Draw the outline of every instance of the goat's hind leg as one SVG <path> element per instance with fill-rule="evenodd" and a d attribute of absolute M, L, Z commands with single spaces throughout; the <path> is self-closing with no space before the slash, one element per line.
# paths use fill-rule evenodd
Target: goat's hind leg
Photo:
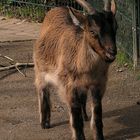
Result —
<path fill-rule="evenodd" d="M 51 112 L 50 97 L 50 87 L 48 84 L 47 86 L 40 88 L 39 87 L 38 95 L 39 103 L 39 107 L 40 119 L 41 127 L 44 129 L 50 128 L 50 122 Z"/>

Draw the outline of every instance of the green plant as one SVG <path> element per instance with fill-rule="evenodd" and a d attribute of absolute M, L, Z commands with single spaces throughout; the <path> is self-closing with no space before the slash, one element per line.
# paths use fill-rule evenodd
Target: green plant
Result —
<path fill-rule="evenodd" d="M 116 62 L 117 60 L 118 65 L 123 66 L 126 64 L 127 64 L 130 69 L 132 66 L 132 61 L 128 55 L 124 52 L 123 51 L 119 51 L 117 55 Z"/>

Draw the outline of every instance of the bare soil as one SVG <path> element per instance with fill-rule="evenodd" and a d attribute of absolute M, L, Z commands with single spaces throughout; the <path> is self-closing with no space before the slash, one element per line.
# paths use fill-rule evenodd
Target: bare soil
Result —
<path fill-rule="evenodd" d="M 34 82 L 34 73 L 33 68 L 28 68 L 24 67 L 26 68 L 22 68 L 22 72 L 26 73 L 27 77 L 23 77 L 16 69 L 0 72 L 0 140 L 71 140 L 71 131 L 70 131 L 68 114 L 66 106 L 62 103 L 57 95 L 51 97 L 52 101 L 52 118 L 51 122 L 52 124 L 52 128 L 45 130 L 41 129 L 39 122 L 37 95 L 35 91 Z M 123 72 L 118 72 L 119 67 L 115 62 L 110 68 L 108 84 L 106 93 L 103 100 L 103 114 L 104 130 L 105 140 L 140 140 L 140 104 L 139 106 L 140 98 L 140 71 L 136 71 L 130 70 L 126 67 L 121 68 Z M 17 62 L 32 62 L 32 54 L 33 46 L 34 42 L 27 41 L 25 42 L 10 42 L 0 43 L 0 54 L 6 55 L 11 57 Z M 85 132 L 87 140 L 92 140 L 92 131 L 90 131 L 89 122 L 85 122 Z M 10 65 L 9 63 L 5 58 L 0 58 L 0 66 Z M 90 99 L 89 98 L 87 109 L 90 117 L 90 110 L 89 105 Z"/>

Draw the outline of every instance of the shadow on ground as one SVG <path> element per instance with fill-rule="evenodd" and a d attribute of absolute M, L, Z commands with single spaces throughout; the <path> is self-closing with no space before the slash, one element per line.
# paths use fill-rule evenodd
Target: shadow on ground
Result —
<path fill-rule="evenodd" d="M 117 117 L 117 119 L 115 121 L 120 124 L 124 126 L 126 128 L 123 128 L 116 132 L 115 131 L 113 135 L 111 135 L 107 136 L 106 139 L 111 140 L 123 140 L 130 139 L 140 136 L 140 105 L 135 105 L 125 108 L 116 110 L 109 112 L 104 113 L 104 118 L 107 118 L 108 119 L 112 117 Z M 112 124 L 113 126 L 113 123 Z"/>

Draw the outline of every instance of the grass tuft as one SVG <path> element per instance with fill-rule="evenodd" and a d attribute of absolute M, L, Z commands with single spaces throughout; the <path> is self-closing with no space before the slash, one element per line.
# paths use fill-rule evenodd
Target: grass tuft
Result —
<path fill-rule="evenodd" d="M 119 66 L 123 66 L 127 64 L 128 66 L 128 68 L 132 68 L 133 66 L 132 60 L 130 60 L 130 57 L 125 53 L 121 51 L 119 51 L 117 55 L 116 61 Z"/>

